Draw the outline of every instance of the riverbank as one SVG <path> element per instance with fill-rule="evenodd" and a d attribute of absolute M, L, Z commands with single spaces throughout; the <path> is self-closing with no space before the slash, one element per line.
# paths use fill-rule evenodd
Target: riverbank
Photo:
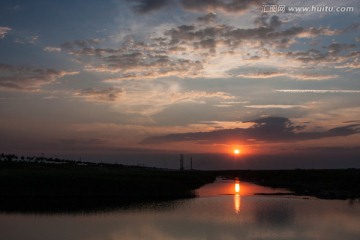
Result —
<path fill-rule="evenodd" d="M 70 211 L 78 209 L 82 211 L 112 207 L 128 205 L 132 203 L 137 203 L 178 199 L 191 198 L 196 196 L 195 189 L 207 183 L 213 182 L 216 179 L 213 173 L 201 171 L 175 171 L 142 167 L 134 167 L 112 164 L 101 164 L 83 165 L 68 163 L 64 164 L 60 164 L 17 162 L 3 162 L 0 162 L 0 210 L 6 211 L 19 209 L 24 210 L 29 209 L 34 211 L 51 210 L 56 210 L 63 211 L 67 209 Z"/>
<path fill-rule="evenodd" d="M 285 188 L 291 191 L 296 195 L 303 196 L 312 196 L 323 199 L 360 199 L 360 169 L 340 169 L 318 170 L 311 170 L 299 169 L 297 170 L 246 170 L 224 171 L 220 171 L 216 174 L 220 176 L 231 179 L 240 179 L 238 180 L 253 182 L 259 185 L 275 188 Z"/>
<path fill-rule="evenodd" d="M 68 161 L 46 163 L 39 161 L 0 161 L 0 211 L 9 212 L 71 212 L 102 211 L 106 209 L 125 208 L 135 205 L 196 197 L 196 189 L 206 184 L 211 183 L 219 176 L 230 179 L 252 182 L 263 186 L 275 188 L 285 188 L 300 196 L 312 196 L 324 199 L 360 199 L 360 169 L 314 170 L 240 170 L 218 171 L 181 171 L 115 164 L 87 163 Z"/>

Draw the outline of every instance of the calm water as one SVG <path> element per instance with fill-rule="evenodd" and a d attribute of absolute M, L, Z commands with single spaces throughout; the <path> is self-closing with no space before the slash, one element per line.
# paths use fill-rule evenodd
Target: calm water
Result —
<path fill-rule="evenodd" d="M 286 239 L 317 240 L 360 239 L 360 204 L 346 201 L 309 199 L 269 196 L 253 196 L 254 193 L 263 192 L 267 193 L 276 192 L 284 192 L 284 190 L 274 190 L 247 183 L 240 183 L 240 193 L 235 193 L 235 184 L 232 180 L 205 186 L 199 190 L 200 197 L 195 199 L 160 204 L 144 207 L 103 213 L 74 215 L 64 214 L 63 215 L 0 214 L 0 239 L 7 240 L 71 240 L 104 240 L 137 239 L 239 239 L 272 239 L 277 240 Z"/>

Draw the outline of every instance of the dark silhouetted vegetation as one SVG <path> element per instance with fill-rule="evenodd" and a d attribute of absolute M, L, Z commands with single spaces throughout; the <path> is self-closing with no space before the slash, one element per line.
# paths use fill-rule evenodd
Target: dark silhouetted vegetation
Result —
<path fill-rule="evenodd" d="M 76 162 L 63 162 L 60 164 L 53 164 L 36 161 L 6 161 L 0 161 L 0 210 L 16 209 L 16 205 L 18 205 L 18 209 L 22 208 L 27 209 L 31 206 L 33 210 L 60 209 L 92 209 L 110 207 L 121 206 L 136 202 L 150 202 L 162 200 L 169 200 L 196 197 L 195 189 L 207 183 L 215 181 L 216 176 L 211 173 L 202 171 L 175 171 L 152 168 L 131 166 L 127 166 L 116 164 L 87 164 Z"/>

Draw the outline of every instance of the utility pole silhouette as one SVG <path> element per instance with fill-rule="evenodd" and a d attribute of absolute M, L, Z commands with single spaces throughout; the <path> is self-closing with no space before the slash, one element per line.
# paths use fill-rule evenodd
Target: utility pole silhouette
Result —
<path fill-rule="evenodd" d="M 192 156 L 190 159 L 190 169 L 193 170 L 192 160 Z"/>
<path fill-rule="evenodd" d="M 184 155 L 182 154 L 180 154 L 180 169 L 181 171 L 184 170 Z"/>

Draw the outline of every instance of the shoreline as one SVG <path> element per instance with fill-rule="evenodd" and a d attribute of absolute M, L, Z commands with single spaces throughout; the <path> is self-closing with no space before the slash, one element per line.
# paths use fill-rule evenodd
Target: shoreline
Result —
<path fill-rule="evenodd" d="M 292 192 L 285 195 L 290 195 L 328 199 L 355 200 L 360 199 L 360 169 L 312 170 L 239 170 L 217 171 L 181 171 L 107 164 L 79 165 L 70 163 L 60 164 L 17 162 L 0 161 L 0 212 L 46 212 L 50 211 L 57 212 L 84 212 L 127 207 L 138 204 L 156 203 L 197 197 L 196 190 L 205 184 L 212 183 L 218 177 L 255 183 L 262 186 L 276 188 L 284 188 Z M 277 195 L 275 194 L 262 194 L 257 195 Z"/>
<path fill-rule="evenodd" d="M 316 197 L 322 199 L 326 199 L 351 200 L 360 199 L 360 185 L 358 184 L 360 181 L 360 169 L 297 169 L 295 170 L 238 170 L 220 171 L 217 173 L 226 178 L 233 179 L 237 179 L 254 183 L 262 186 L 274 188 L 284 188 L 290 191 L 295 195 L 302 196 Z"/>

